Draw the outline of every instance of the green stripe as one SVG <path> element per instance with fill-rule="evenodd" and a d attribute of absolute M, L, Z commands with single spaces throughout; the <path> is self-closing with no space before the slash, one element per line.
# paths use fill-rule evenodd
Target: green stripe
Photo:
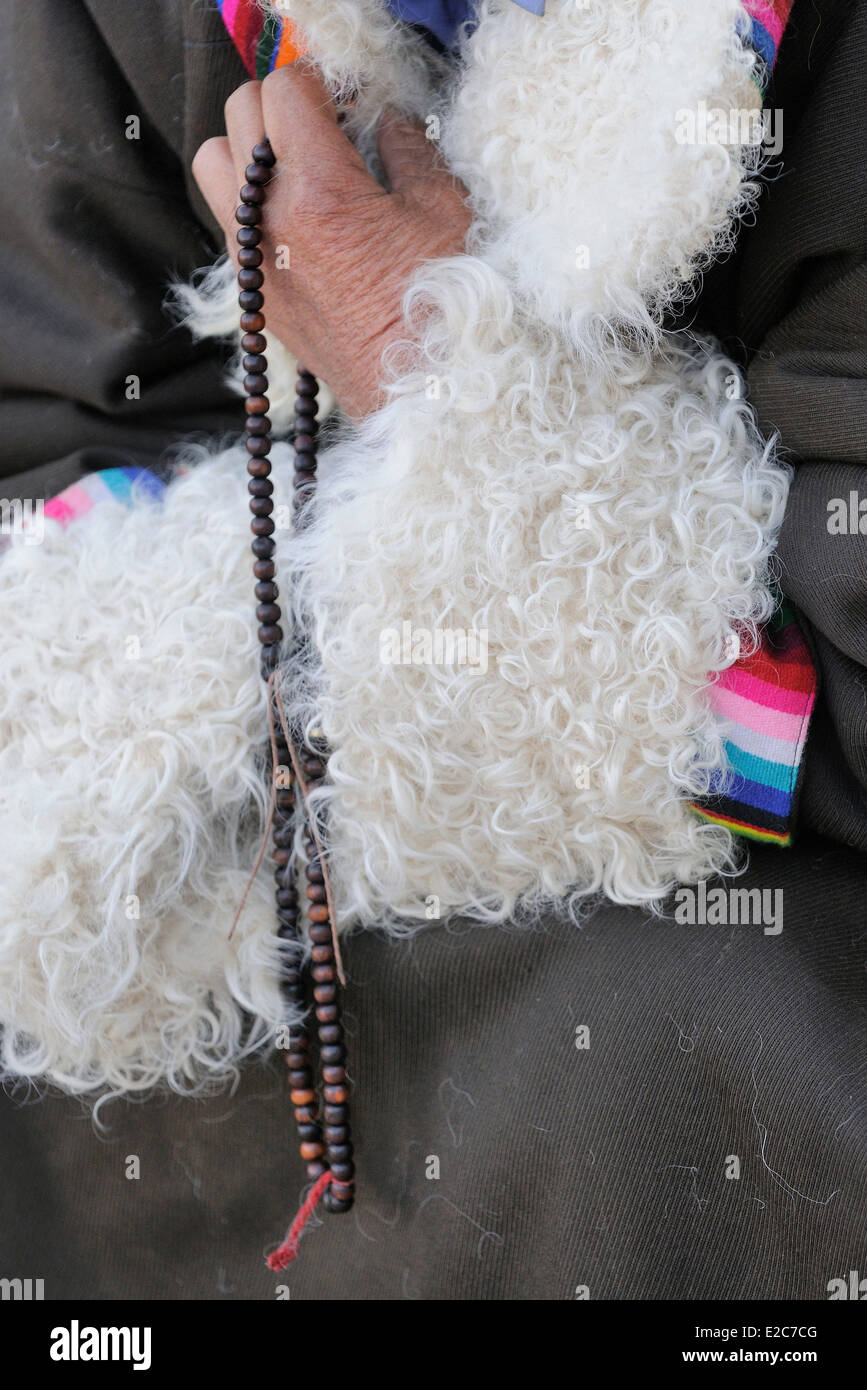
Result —
<path fill-rule="evenodd" d="M 269 71 L 271 58 L 279 37 L 279 22 L 273 14 L 269 12 L 265 15 L 263 27 L 257 46 L 255 63 L 256 75 L 257 79 L 262 80 L 266 77 Z"/>

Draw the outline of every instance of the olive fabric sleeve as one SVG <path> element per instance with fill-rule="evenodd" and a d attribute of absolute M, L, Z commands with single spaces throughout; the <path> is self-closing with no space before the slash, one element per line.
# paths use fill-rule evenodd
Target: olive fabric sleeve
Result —
<path fill-rule="evenodd" d="M 0 253 L 0 338 L 7 345 L 0 361 L 0 471 L 5 495 L 51 496 L 86 470 L 133 463 L 156 467 L 169 443 L 237 429 L 237 402 L 224 380 L 224 354 L 219 344 L 195 344 L 164 310 L 168 280 L 212 262 L 219 248 L 214 225 L 190 178 L 190 161 L 199 141 L 222 130 L 222 102 L 247 76 L 214 6 L 175 0 L 29 0 L 26 5 L 4 6 L 0 20 L 0 53 L 6 74 L 0 104 L 0 211 L 4 231 Z"/>
<path fill-rule="evenodd" d="M 805 41 L 808 21 L 805 5 L 798 6 L 801 75 L 793 64 L 789 81 L 809 85 L 809 94 L 784 89 L 783 177 L 769 183 L 763 198 L 763 211 L 746 246 L 741 290 L 748 333 L 756 332 L 760 316 L 775 306 L 771 321 L 748 367 L 749 390 L 765 432 L 777 431 L 795 470 L 778 550 L 783 588 L 797 607 L 821 669 L 822 693 L 806 751 L 800 817 L 815 830 L 858 848 L 867 849 L 867 180 L 864 176 L 864 151 L 867 146 L 867 106 L 864 101 L 864 56 L 867 51 L 867 5 L 846 3 L 844 22 L 835 27 L 827 14 L 823 43 L 834 44 L 824 63 Z"/>

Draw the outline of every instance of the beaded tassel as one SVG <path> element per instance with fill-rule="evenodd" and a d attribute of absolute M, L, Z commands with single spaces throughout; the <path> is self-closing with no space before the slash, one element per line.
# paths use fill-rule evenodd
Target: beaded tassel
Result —
<path fill-rule="evenodd" d="M 302 798 L 298 810 L 303 815 L 307 911 L 314 1001 L 322 1079 L 324 1129 L 320 1119 L 307 1024 L 292 1027 L 286 1059 L 301 1154 L 314 1187 L 282 1245 L 267 1258 L 270 1268 L 280 1270 L 296 1256 L 301 1231 L 320 1196 L 326 1209 L 336 1214 L 350 1210 L 354 1196 L 354 1168 L 348 1105 L 349 1093 L 334 936 L 325 872 L 314 832 Z M 283 635 L 274 560 L 273 487 L 269 454 L 271 449 L 263 287 L 262 219 L 266 188 L 276 160 L 267 139 L 254 147 L 236 212 L 244 379 L 251 525 L 261 671 L 272 696 L 271 679 L 277 668 Z M 273 837 L 278 934 L 287 941 L 300 942 L 300 905 L 292 857 L 294 833 L 295 794 L 291 783 L 276 787 Z M 315 490 L 318 384 L 314 376 L 299 367 L 294 425 L 295 468 L 293 500 L 296 526 L 303 525 L 306 507 Z M 301 742 L 300 763 L 304 781 L 298 793 L 313 790 L 327 775 L 327 749 L 316 739 Z M 297 960 L 285 967 L 280 984 L 288 1003 L 301 1012 L 308 1006 L 305 971 Z M 296 762 L 282 721 L 275 721 L 277 764 L 284 768 Z"/>

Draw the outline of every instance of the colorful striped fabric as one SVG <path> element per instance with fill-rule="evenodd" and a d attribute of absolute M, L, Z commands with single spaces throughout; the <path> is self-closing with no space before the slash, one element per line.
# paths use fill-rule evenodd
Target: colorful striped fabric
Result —
<path fill-rule="evenodd" d="M 783 34 L 791 12 L 793 0 L 744 0 L 744 6 L 752 22 L 749 33 L 745 32 L 743 36 L 752 46 L 767 65 L 769 71 L 773 69 Z"/>
<path fill-rule="evenodd" d="M 786 847 L 791 843 L 796 797 L 804 747 L 817 692 L 817 676 L 811 656 L 787 600 L 782 600 L 775 616 L 762 633 L 761 644 L 753 655 L 743 658 L 716 676 L 710 692 L 710 702 L 727 733 L 725 746 L 729 767 L 714 777 L 714 793 L 691 806 L 703 819 L 724 825 L 737 834 Z"/>
<path fill-rule="evenodd" d="M 159 501 L 165 489 L 163 482 L 152 473 L 142 468 L 130 466 L 97 471 L 88 474 L 55 497 L 45 502 L 44 513 L 45 517 L 65 525 L 80 518 L 95 505 L 109 498 L 114 498 L 130 506 L 134 496 L 146 496 Z"/>
<path fill-rule="evenodd" d="M 292 62 L 304 52 L 304 47 L 295 27 L 289 20 L 279 19 L 271 13 L 263 10 L 257 0 L 215 0 L 226 27 L 251 77 L 261 80 L 274 69 Z"/>
<path fill-rule="evenodd" d="M 272 70 L 293 61 L 305 51 L 303 40 L 292 22 L 263 9 L 259 0 L 216 0 L 217 7 L 251 77 L 262 79 Z M 770 71 L 773 67 L 794 0 L 744 0 L 744 6 L 751 23 L 743 25 L 743 36 L 755 49 Z M 424 24 L 429 12 L 428 27 L 442 42 L 447 43 L 474 8 L 472 0 L 384 0 L 388 8 L 400 18 Z M 544 0 L 515 0 L 523 9 L 540 16 L 544 14 Z"/>

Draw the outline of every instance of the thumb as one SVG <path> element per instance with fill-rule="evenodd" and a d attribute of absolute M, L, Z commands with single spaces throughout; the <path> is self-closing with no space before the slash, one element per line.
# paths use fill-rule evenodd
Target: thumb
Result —
<path fill-rule="evenodd" d="M 430 200 L 431 179 L 442 179 L 453 185 L 454 181 L 443 165 L 435 142 L 428 137 L 424 127 L 416 120 L 390 108 L 383 114 L 378 133 L 378 150 L 391 191 L 412 197 L 415 192 L 421 195 L 423 190 L 426 202 Z"/>

